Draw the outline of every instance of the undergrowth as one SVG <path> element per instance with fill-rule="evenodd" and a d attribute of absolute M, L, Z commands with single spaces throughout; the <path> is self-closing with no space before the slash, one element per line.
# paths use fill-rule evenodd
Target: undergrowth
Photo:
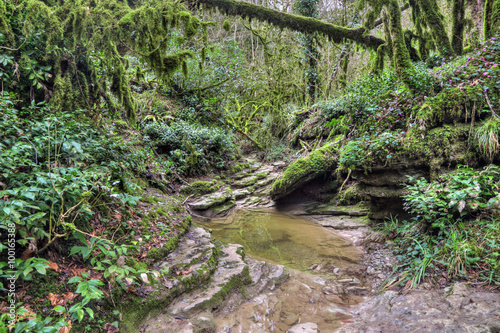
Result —
<path fill-rule="evenodd" d="M 399 284 L 412 288 L 425 281 L 440 285 L 455 280 L 465 279 L 482 282 L 486 284 L 500 285 L 500 217 L 498 213 L 500 206 L 500 167 L 491 165 L 482 170 L 476 170 L 462 165 L 454 172 L 441 176 L 438 180 L 430 182 L 424 179 L 411 179 L 411 184 L 407 186 L 408 193 L 404 197 L 406 209 L 415 216 L 410 220 L 399 221 L 394 217 L 380 228 L 387 235 L 393 238 L 399 265 L 397 278 L 388 282 L 388 286 Z"/>

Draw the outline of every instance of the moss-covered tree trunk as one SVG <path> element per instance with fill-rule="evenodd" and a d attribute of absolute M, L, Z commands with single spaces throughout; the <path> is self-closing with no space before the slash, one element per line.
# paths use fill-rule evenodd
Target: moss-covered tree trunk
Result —
<path fill-rule="evenodd" d="M 485 40 L 491 38 L 500 31 L 500 0 L 486 0 L 485 4 L 484 15 L 484 36 Z"/>
<path fill-rule="evenodd" d="M 359 44 L 376 50 L 378 46 L 386 43 L 383 39 L 366 34 L 364 28 L 350 29 L 323 22 L 316 19 L 290 14 L 241 1 L 231 0 L 199 0 L 198 2 L 212 8 L 218 8 L 230 15 L 240 16 L 246 18 L 256 19 L 282 28 L 286 28 L 307 34 L 316 33 L 323 34 L 336 43 L 341 43 L 346 39 L 354 41 Z"/>
<path fill-rule="evenodd" d="M 420 8 L 424 17 L 424 19 L 427 25 L 431 30 L 432 34 L 435 44 L 439 51 L 442 56 L 450 56 L 454 54 L 453 50 L 451 47 L 450 41 L 447 34 L 444 22 L 444 17 L 440 12 L 436 0 L 418 0 L 418 5 Z"/>
<path fill-rule="evenodd" d="M 396 0 L 391 0 L 388 6 L 389 18 L 389 26 L 391 33 L 393 56 L 393 61 L 395 70 L 399 78 L 403 80 L 406 84 L 410 84 L 408 75 L 408 71 L 413 67 L 410 59 L 410 55 L 405 42 L 401 21 L 401 10 Z"/>
<path fill-rule="evenodd" d="M 467 0 L 454 0 L 453 3 L 452 17 L 453 21 L 452 30 L 452 46 L 453 50 L 456 55 L 461 55 L 463 51 L 463 43 L 464 31 L 465 1 Z"/>
<path fill-rule="evenodd" d="M 307 91 L 309 95 L 311 103 L 314 103 L 316 98 L 318 82 L 318 72 L 317 72 L 319 53 L 315 43 L 315 39 L 314 34 L 303 34 L 300 38 L 304 51 L 304 60 L 308 65 L 308 69 L 305 70 L 305 74 L 307 82 Z M 296 11 L 301 15 L 308 17 L 316 18 L 318 14 L 318 0 L 297 0 L 295 7 Z"/>

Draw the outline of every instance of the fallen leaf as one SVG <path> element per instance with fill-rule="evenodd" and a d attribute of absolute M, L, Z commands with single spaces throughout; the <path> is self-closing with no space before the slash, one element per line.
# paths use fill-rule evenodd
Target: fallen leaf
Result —
<path fill-rule="evenodd" d="M 70 292 L 69 292 L 62 298 L 64 299 L 64 303 L 69 302 L 67 301 L 71 301 L 78 296 L 77 294 Z"/>
<path fill-rule="evenodd" d="M 48 263 L 49 267 L 55 271 L 58 272 L 59 268 L 57 264 L 56 263 L 49 260 Z"/>
<path fill-rule="evenodd" d="M 122 218 L 121 214 L 117 214 L 119 213 L 113 215 L 113 217 L 119 222 L 120 222 Z"/>
<path fill-rule="evenodd" d="M 26 320 L 24 319 L 30 320 L 36 318 L 36 313 L 32 311 L 32 309 L 27 305 L 23 305 L 23 308 L 27 311 L 19 315 L 18 316 L 17 320 L 19 321 Z"/>
<path fill-rule="evenodd" d="M 61 327 L 60 326 L 59 331 L 58 333 L 69 333 L 71 329 L 72 325 L 71 326 L 71 322 L 72 321 L 68 320 L 68 325 L 63 327 Z"/>
<path fill-rule="evenodd" d="M 28 248 L 28 249 L 25 250 L 22 254 L 20 258 L 20 259 L 24 261 L 27 260 L 32 257 L 32 255 L 34 251 Z"/>
<path fill-rule="evenodd" d="M 191 269 L 188 270 L 181 270 L 181 274 L 184 275 L 188 274 L 194 271 Z"/>
<path fill-rule="evenodd" d="M 46 297 L 50 300 L 52 307 L 54 307 L 58 305 L 62 305 L 64 304 L 64 300 L 58 297 L 60 296 L 57 295 L 52 293 L 48 293 L 50 294 Z"/>
<path fill-rule="evenodd" d="M 119 332 L 119 329 L 116 327 L 111 323 L 106 323 L 104 328 L 106 331 L 106 333 L 115 333 Z"/>

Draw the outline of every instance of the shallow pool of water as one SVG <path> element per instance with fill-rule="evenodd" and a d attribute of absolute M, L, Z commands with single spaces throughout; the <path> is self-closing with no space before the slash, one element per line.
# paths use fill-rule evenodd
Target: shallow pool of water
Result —
<path fill-rule="evenodd" d="M 216 239 L 230 243 L 235 243 L 243 245 L 246 253 L 257 259 L 265 260 L 301 270 L 306 269 L 315 264 L 320 264 L 326 267 L 344 267 L 354 264 L 360 260 L 363 254 L 347 240 L 338 235 L 332 230 L 323 227 L 309 220 L 303 218 L 287 215 L 271 209 L 260 210 L 242 210 L 224 219 L 215 219 L 202 224 L 212 229 L 212 234 Z"/>

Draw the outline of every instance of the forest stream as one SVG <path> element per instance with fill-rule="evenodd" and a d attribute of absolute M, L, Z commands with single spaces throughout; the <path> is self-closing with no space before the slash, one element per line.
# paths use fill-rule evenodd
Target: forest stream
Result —
<path fill-rule="evenodd" d="M 361 272 L 361 262 L 364 253 L 345 238 L 335 232 L 303 217 L 291 215 L 276 209 L 263 209 L 241 210 L 225 218 L 214 219 L 202 224 L 211 229 L 214 239 L 243 245 L 247 256 L 274 264 L 283 265 L 289 270 L 290 278 L 275 289 L 257 296 L 230 312 L 222 310 L 215 318 L 220 332 L 286 332 L 292 324 L 315 323 L 321 332 L 327 332 L 342 326 L 342 322 L 351 318 L 346 310 L 346 306 L 359 303 L 363 299 L 357 295 L 368 290 L 355 275 L 348 277 L 340 275 L 340 272 Z M 232 308 L 226 305 L 224 309 Z"/>

